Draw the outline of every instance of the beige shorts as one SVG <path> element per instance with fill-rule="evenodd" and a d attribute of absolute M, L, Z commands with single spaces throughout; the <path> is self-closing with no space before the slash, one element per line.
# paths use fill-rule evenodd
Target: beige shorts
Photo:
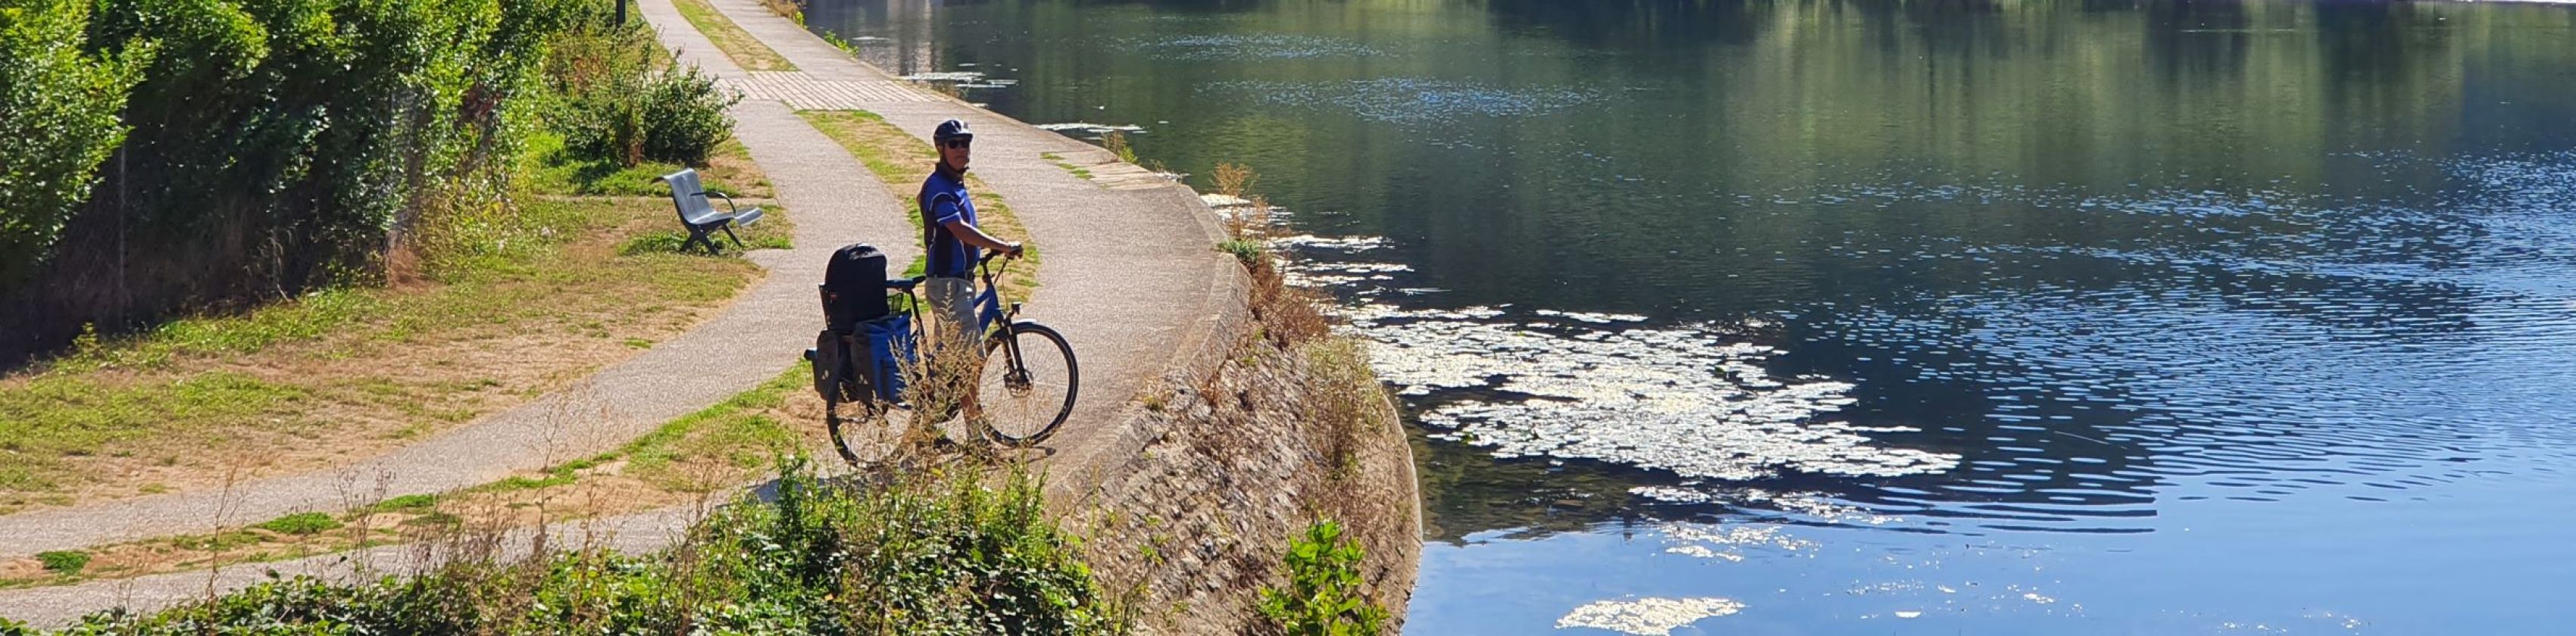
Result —
<path fill-rule="evenodd" d="M 982 334 L 976 328 L 975 286 L 973 279 L 933 277 L 924 281 L 923 285 L 930 318 L 938 324 L 937 333 L 948 334 L 940 337 L 955 341 L 962 340 L 969 343 Z"/>

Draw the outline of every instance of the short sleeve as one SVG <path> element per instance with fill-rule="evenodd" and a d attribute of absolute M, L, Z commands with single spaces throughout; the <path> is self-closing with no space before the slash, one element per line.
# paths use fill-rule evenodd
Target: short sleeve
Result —
<path fill-rule="evenodd" d="M 957 198 L 950 194 L 934 195 L 933 202 L 930 208 L 931 216 L 929 223 L 933 225 L 942 225 L 954 221 L 962 220 L 963 214 Z"/>

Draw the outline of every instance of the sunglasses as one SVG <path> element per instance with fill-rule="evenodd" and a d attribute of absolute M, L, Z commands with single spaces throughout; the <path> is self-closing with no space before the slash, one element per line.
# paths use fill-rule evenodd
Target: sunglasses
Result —
<path fill-rule="evenodd" d="M 951 149 L 965 149 L 970 147 L 971 143 L 971 139 L 952 139 L 945 142 L 944 146 Z"/>

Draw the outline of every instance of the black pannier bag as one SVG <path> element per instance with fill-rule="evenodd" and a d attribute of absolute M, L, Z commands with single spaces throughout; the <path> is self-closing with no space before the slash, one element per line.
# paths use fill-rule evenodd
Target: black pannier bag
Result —
<path fill-rule="evenodd" d="M 848 396 L 834 393 L 841 388 L 836 385 L 832 370 L 844 364 L 847 355 L 843 337 L 830 330 L 818 332 L 816 347 L 806 351 L 805 356 L 810 363 L 814 389 L 828 400 L 844 400 Z"/>
<path fill-rule="evenodd" d="M 816 390 L 832 399 L 850 399 L 856 395 L 833 396 L 840 389 L 863 389 L 872 383 L 865 365 L 873 360 L 866 337 L 851 337 L 866 322 L 883 318 L 890 313 L 886 288 L 887 258 L 882 252 L 868 244 L 851 244 L 835 250 L 830 257 L 819 292 L 828 328 L 817 335 L 816 349 L 808 353 Z M 857 386 L 832 387 L 833 369 L 844 369 Z"/>
<path fill-rule="evenodd" d="M 835 333 L 850 334 L 861 323 L 883 317 L 890 313 L 885 285 L 887 280 L 887 257 L 875 247 L 864 243 L 845 246 L 833 252 L 825 273 L 822 295 L 828 328 Z"/>

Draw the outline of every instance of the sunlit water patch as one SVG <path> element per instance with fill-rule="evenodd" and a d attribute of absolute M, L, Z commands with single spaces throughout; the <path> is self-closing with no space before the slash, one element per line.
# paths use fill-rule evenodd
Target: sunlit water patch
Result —
<path fill-rule="evenodd" d="M 1719 525 L 1693 522 L 1666 523 L 1660 530 L 1666 543 L 1665 552 L 1699 558 L 1738 562 L 1745 561 L 1745 550 L 1769 550 L 1783 552 L 1812 551 L 1820 547 L 1818 543 L 1787 534 L 1781 526 L 1764 524 L 1735 524 Z"/>
<path fill-rule="evenodd" d="M 1372 360 L 1380 376 L 1414 401 L 1413 415 L 1435 438 L 1477 445 L 1499 458 L 1533 457 L 1596 461 L 1668 473 L 1686 480 L 1752 481 L 1790 473 L 1878 477 L 1942 472 L 1958 465 L 1957 456 L 1881 444 L 1869 434 L 1916 432 L 1904 427 L 1860 427 L 1830 416 L 1851 401 L 1851 384 L 1821 377 L 1774 377 L 1764 365 L 1780 351 L 1711 324 L 1653 326 L 1641 315 L 1484 307 L 1406 309 L 1404 303 L 1384 300 L 1388 291 L 1406 291 L 1411 265 L 1368 260 L 1368 253 L 1388 247 L 1383 238 L 1298 236 L 1271 240 L 1273 247 L 1295 254 L 1287 269 L 1290 284 L 1329 287 L 1358 302 L 1341 310 L 1353 332 L 1373 342 Z"/>
<path fill-rule="evenodd" d="M 1114 132 L 1124 134 L 1142 133 L 1145 129 L 1140 125 L 1115 125 L 1084 122 L 1066 122 L 1063 123 L 1037 124 L 1036 128 L 1077 136 L 1097 137 Z"/>
<path fill-rule="evenodd" d="M 1775 378 L 1762 365 L 1778 351 L 1705 326 L 1599 328 L 1623 317 L 1582 314 L 1528 315 L 1527 320 L 1490 308 L 1409 311 L 1371 305 L 1352 311 L 1351 325 L 1378 345 L 1371 351 L 1379 373 L 1405 395 L 1441 397 L 1416 417 L 1438 437 L 1488 447 L 1498 457 L 1546 457 L 1593 460 L 1670 472 L 1681 477 L 1752 481 L 1789 471 L 1841 476 L 1886 476 L 1940 472 L 1956 466 L 1958 457 L 1878 444 L 1865 433 L 1907 431 L 1903 429 L 1859 427 L 1829 418 L 1832 412 L 1852 402 L 1850 384 L 1817 377 Z"/>
<path fill-rule="evenodd" d="M 1712 597 L 1694 598 L 1645 598 L 1630 600 L 1606 600 L 1580 606 L 1557 621 L 1557 628 L 1589 627 L 1645 636 L 1668 636 L 1674 629 L 1708 618 L 1735 614 L 1744 608 L 1743 604 L 1729 599 Z"/>

